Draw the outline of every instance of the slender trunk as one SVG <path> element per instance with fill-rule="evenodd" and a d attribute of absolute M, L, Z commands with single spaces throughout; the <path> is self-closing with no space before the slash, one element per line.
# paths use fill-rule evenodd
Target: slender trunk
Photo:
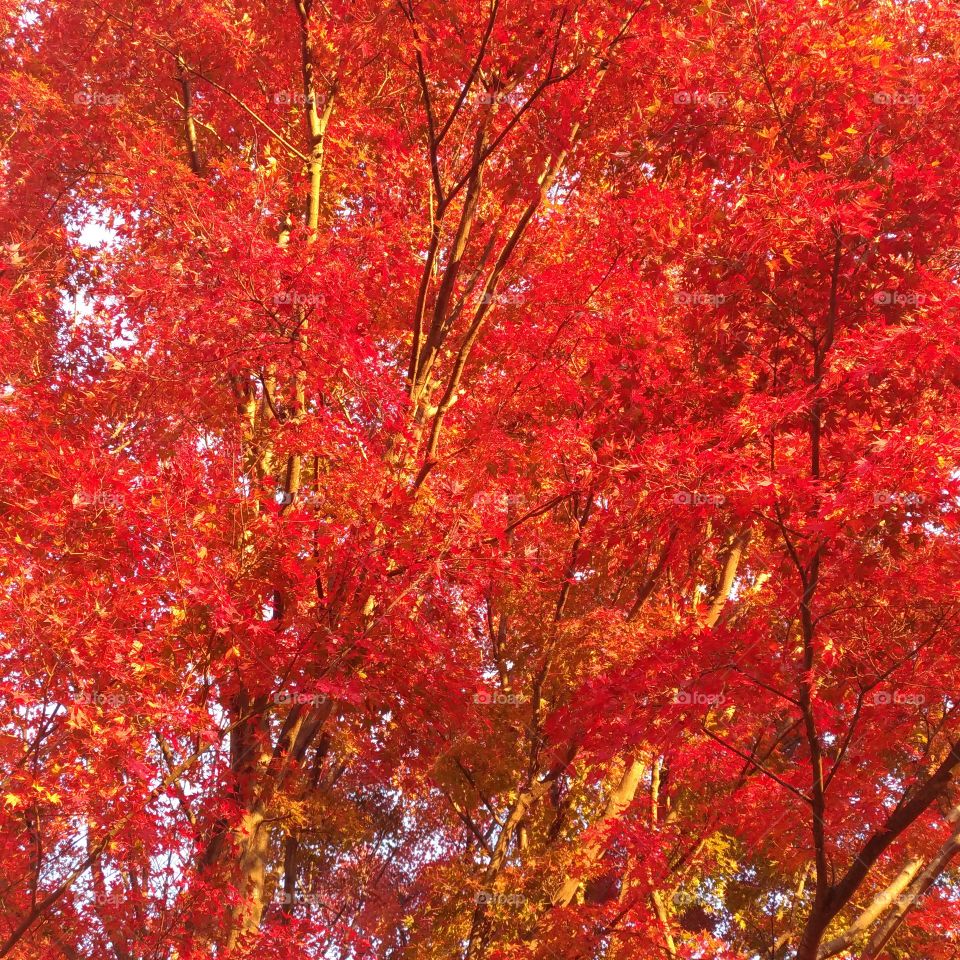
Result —
<path fill-rule="evenodd" d="M 232 911 L 230 927 L 226 942 L 228 951 L 234 949 L 243 936 L 258 932 L 265 907 L 266 862 L 269 851 L 269 834 L 263 823 L 263 814 L 257 810 L 246 814 L 236 835 L 236 840 L 240 849 L 238 874 L 241 899 Z"/>
<path fill-rule="evenodd" d="M 634 759 L 629 762 L 616 787 L 610 794 L 600 821 L 598 835 L 586 845 L 577 858 L 577 870 L 566 876 L 551 898 L 551 905 L 565 907 L 572 901 L 583 878 L 602 856 L 604 847 L 602 835 L 603 828 L 608 826 L 623 813 L 634 799 L 645 769 L 642 761 Z"/>
<path fill-rule="evenodd" d="M 185 62 L 182 57 L 177 57 L 178 81 L 180 85 L 183 100 L 182 113 L 183 111 L 184 138 L 191 169 L 194 174 L 200 174 L 202 170 L 195 120 L 192 114 L 192 93 Z"/>
<path fill-rule="evenodd" d="M 841 935 L 823 944 L 818 954 L 818 960 L 824 960 L 848 948 L 884 913 L 915 877 L 922 865 L 922 857 L 911 858 L 901 871 L 887 887 L 879 893 Z"/>
<path fill-rule="evenodd" d="M 270 830 L 264 823 L 271 801 L 288 770 L 291 760 L 300 760 L 319 724 L 312 716 L 305 721 L 302 712 L 291 711 L 273 754 L 258 757 L 249 778 L 237 768 L 234 772 L 248 783 L 243 800 L 244 815 L 232 838 L 238 856 L 235 864 L 236 882 L 241 898 L 233 911 L 225 939 L 228 949 L 232 949 L 244 935 L 255 933 L 259 928 L 265 908 L 265 890 L 270 849 Z M 318 108 L 315 74 L 315 52 L 310 30 L 312 0 L 294 0 L 300 27 L 304 109 L 309 147 L 309 189 L 304 216 L 309 242 L 313 242 L 318 231 L 326 129 L 332 114 L 336 89 L 331 87 L 322 109 Z M 307 409 L 308 311 L 303 307 L 297 311 L 294 337 L 301 362 L 294 379 L 293 420 L 303 419 Z M 293 504 L 302 485 L 303 456 L 298 452 L 289 456 L 283 481 L 286 510 Z M 269 742 L 269 726 L 260 712 L 245 738 L 239 729 L 236 737 L 243 754 L 258 750 L 257 739 Z M 283 616 L 282 603 L 277 602 L 275 618 L 279 623 Z M 240 756 L 240 768 L 250 765 L 249 757 Z M 272 376 L 264 385 L 265 392 L 273 389 Z M 261 451 L 258 462 L 263 462 L 264 455 Z"/>
<path fill-rule="evenodd" d="M 737 573 L 743 553 L 749 542 L 751 530 L 747 529 L 735 537 L 728 548 L 717 591 L 703 622 L 706 627 L 711 628 L 716 625 L 729 598 Z"/>
<path fill-rule="evenodd" d="M 909 912 L 914 908 L 954 857 L 960 852 L 960 804 L 951 810 L 951 821 L 955 827 L 949 839 L 943 844 L 934 857 L 913 879 L 902 896 L 897 901 L 894 908 L 872 935 L 862 955 L 862 960 L 875 960 L 895 933 Z"/>

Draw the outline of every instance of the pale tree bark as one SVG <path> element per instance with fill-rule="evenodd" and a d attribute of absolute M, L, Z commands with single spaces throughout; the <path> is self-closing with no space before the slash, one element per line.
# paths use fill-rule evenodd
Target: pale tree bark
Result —
<path fill-rule="evenodd" d="M 193 173 L 199 175 L 202 169 L 202 162 L 200 156 L 196 125 L 192 110 L 192 91 L 185 62 L 181 56 L 177 57 L 177 78 L 181 88 L 182 100 L 183 126 L 184 140 L 191 169 Z"/>
<path fill-rule="evenodd" d="M 634 798 L 645 771 L 645 765 L 641 759 L 630 759 L 617 785 L 610 793 L 602 815 L 597 826 L 597 835 L 585 844 L 577 858 L 577 871 L 567 875 L 551 897 L 551 905 L 558 907 L 568 906 L 573 899 L 584 877 L 602 856 L 604 849 L 604 832 L 628 807 Z"/>
<path fill-rule="evenodd" d="M 645 765 L 640 759 L 630 758 L 622 775 L 610 794 L 599 822 L 600 831 L 577 853 L 578 870 L 566 875 L 551 897 L 551 907 L 565 907 L 571 903 L 584 877 L 604 854 L 604 829 L 625 812 L 634 799 L 645 771 Z M 723 565 L 709 610 L 701 622 L 704 627 L 711 628 L 716 625 L 729 600 L 750 536 L 749 528 L 734 536 L 726 551 Z M 670 956 L 676 956 L 676 944 L 671 933 L 667 904 L 659 890 L 653 889 L 650 896 L 651 905 L 663 932 L 665 947 Z M 656 823 L 659 818 L 660 786 L 663 758 L 658 757 L 651 768 L 651 822 Z M 662 572 L 664 561 L 663 555 L 654 573 Z M 643 592 L 648 593 L 653 586 L 645 584 Z"/>
<path fill-rule="evenodd" d="M 960 850 L 960 803 L 951 808 L 946 818 L 951 827 L 952 833 L 926 865 L 920 855 L 910 858 L 900 872 L 871 902 L 842 933 L 821 946 L 817 960 L 824 960 L 852 947 L 866 934 L 879 918 L 883 918 L 871 935 L 861 955 L 861 960 L 875 960 L 911 910 L 915 908 L 923 896 Z"/>
<path fill-rule="evenodd" d="M 817 960 L 823 935 L 832 919 L 840 913 L 876 863 L 901 834 L 914 824 L 931 805 L 944 795 L 960 762 L 960 744 L 952 745 L 933 774 L 901 800 L 884 822 L 872 833 L 839 881 L 828 885 L 822 899 L 816 900 L 803 932 L 797 954 L 797 960 Z"/>
<path fill-rule="evenodd" d="M 314 43 L 311 34 L 311 13 L 313 0 L 295 0 L 300 25 L 301 43 L 301 70 L 303 86 L 304 108 L 309 146 L 308 174 L 310 184 L 305 213 L 308 243 L 314 243 L 318 232 L 326 132 L 332 115 L 336 94 L 335 84 L 328 91 L 322 109 L 318 108 Z M 293 335 L 301 360 L 300 367 L 295 376 L 293 421 L 303 420 L 307 410 L 306 371 L 306 359 L 309 348 L 309 311 L 304 307 L 296 311 L 297 324 Z M 287 498 L 284 509 L 289 509 L 299 492 L 302 481 L 302 453 L 291 453 L 283 488 Z"/>
<path fill-rule="evenodd" d="M 924 869 L 916 875 L 905 892 L 897 901 L 894 908 L 871 937 L 863 952 L 861 960 L 875 960 L 903 922 L 909 912 L 917 906 L 921 899 L 949 864 L 960 851 L 960 827 L 955 827 L 954 832 Z"/>
<path fill-rule="evenodd" d="M 743 554 L 750 540 L 751 533 L 749 528 L 734 537 L 727 550 L 717 589 L 710 607 L 703 619 L 703 625 L 708 628 L 713 628 L 717 623 L 729 599 L 737 574 Z"/>
<path fill-rule="evenodd" d="M 916 876 L 923 864 L 922 858 L 916 857 L 910 859 L 900 872 L 884 890 L 880 892 L 849 926 L 838 936 L 822 945 L 818 954 L 818 960 L 823 960 L 843 951 L 853 945 L 890 906 Z"/>
<path fill-rule="evenodd" d="M 661 929 L 667 954 L 672 958 L 677 956 L 676 944 L 670 928 L 670 919 L 667 903 L 661 893 L 654 884 L 652 875 L 648 870 L 648 877 L 651 887 L 650 900 Z M 664 762 L 662 757 L 658 757 L 653 766 L 651 781 L 651 798 L 650 820 L 652 826 L 656 826 L 659 820 L 660 788 Z M 738 551 L 735 559 L 731 561 L 733 554 L 731 550 L 724 568 L 724 578 L 721 582 L 720 591 L 728 594 L 732 585 L 740 555 Z M 729 567 L 729 581 L 724 588 Z M 715 607 L 720 599 L 719 593 L 714 603 Z M 718 610 L 722 610 L 723 603 L 719 603 Z"/>

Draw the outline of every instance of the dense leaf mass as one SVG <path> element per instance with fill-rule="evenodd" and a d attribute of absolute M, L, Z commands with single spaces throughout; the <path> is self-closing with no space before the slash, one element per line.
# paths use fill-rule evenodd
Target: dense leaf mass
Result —
<path fill-rule="evenodd" d="M 960 647 L 960 324 L 960 7 L 948 0 L 199 0 L 0 0 L 5 39 L 0 46 L 0 589 L 0 956 L 20 960 L 762 960 L 956 958 L 960 925 Z"/>

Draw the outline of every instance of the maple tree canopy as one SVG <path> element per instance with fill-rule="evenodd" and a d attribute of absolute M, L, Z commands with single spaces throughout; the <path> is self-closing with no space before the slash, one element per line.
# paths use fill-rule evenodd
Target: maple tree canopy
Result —
<path fill-rule="evenodd" d="M 0 663 L 0 957 L 15 960 L 952 960 L 960 949 L 960 323 L 960 6 L 950 0 L 211 0 L 0 0 Z"/>

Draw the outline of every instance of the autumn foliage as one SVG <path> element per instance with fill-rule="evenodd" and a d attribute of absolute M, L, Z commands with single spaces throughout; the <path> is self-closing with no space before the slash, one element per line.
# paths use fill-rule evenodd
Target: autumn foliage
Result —
<path fill-rule="evenodd" d="M 760 960 L 951 960 L 960 948 L 960 528 L 960 8 L 949 0 L 400 0 L 0 1 L 5 37 L 0 49 L 0 956 L 18 960 Z"/>

